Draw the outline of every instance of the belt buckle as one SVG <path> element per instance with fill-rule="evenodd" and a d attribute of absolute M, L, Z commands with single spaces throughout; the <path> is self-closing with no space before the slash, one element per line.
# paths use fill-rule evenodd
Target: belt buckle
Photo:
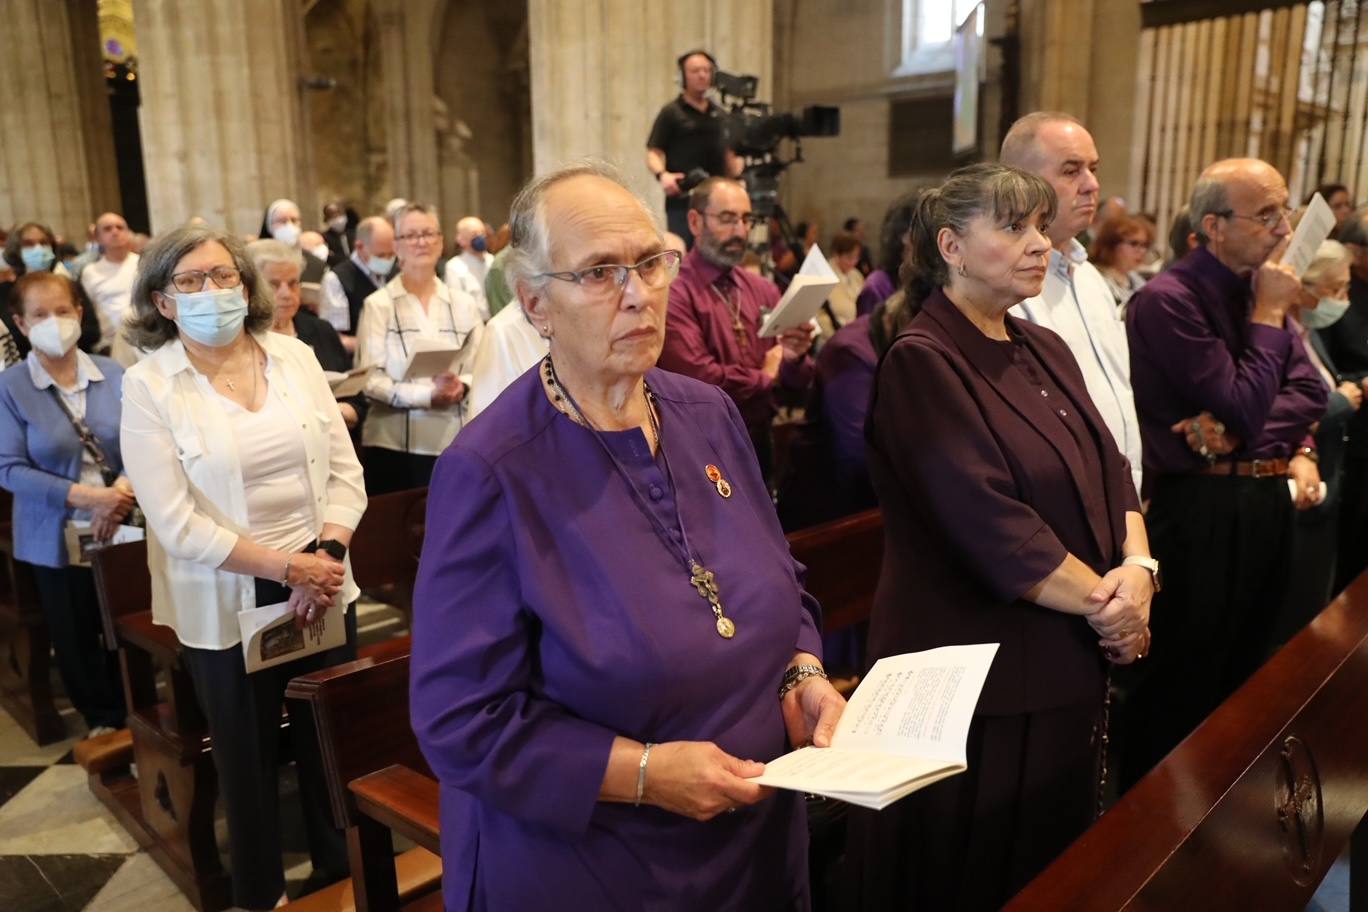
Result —
<path fill-rule="evenodd" d="M 1256 478 L 1277 477 L 1276 459 L 1255 459 L 1251 461 L 1251 476 Z"/>

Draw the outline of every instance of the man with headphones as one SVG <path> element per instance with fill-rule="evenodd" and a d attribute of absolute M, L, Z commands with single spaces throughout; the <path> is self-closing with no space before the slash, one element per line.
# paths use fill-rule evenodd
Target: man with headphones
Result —
<path fill-rule="evenodd" d="M 727 145 L 723 110 L 705 97 L 716 70 L 716 61 L 705 49 L 693 49 L 677 58 L 682 90 L 676 99 L 664 106 L 656 118 L 647 142 L 646 164 L 665 193 L 668 229 L 683 238 L 691 248 L 693 239 L 688 227 L 688 192 L 679 185 L 690 172 L 700 168 L 710 176 L 740 176 L 743 164 Z"/>

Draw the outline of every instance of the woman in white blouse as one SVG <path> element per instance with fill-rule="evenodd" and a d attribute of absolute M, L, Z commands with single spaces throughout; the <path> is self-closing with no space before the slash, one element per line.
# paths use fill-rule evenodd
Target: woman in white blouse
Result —
<path fill-rule="evenodd" d="M 145 505 L 155 621 L 174 628 L 213 740 L 213 757 L 227 808 L 234 902 L 243 909 L 273 909 L 284 890 L 277 794 L 278 739 L 284 688 L 291 677 L 355 657 L 354 586 L 345 550 L 367 504 L 360 467 L 329 385 L 311 349 L 296 339 L 269 332 L 273 305 L 240 242 L 223 232 L 189 225 L 158 237 L 143 254 L 132 296 L 131 342 L 151 354 L 125 374 L 121 442 L 126 470 L 135 487 L 151 492 Z M 346 646 L 246 675 L 237 615 L 240 610 L 287 601 L 303 623 L 330 611 L 345 612 Z M 347 876 L 345 841 L 332 824 L 321 779 L 310 767 L 307 738 L 295 744 L 316 884 Z"/>
<path fill-rule="evenodd" d="M 372 495 L 426 486 L 437 458 L 465 423 L 471 367 L 483 330 L 476 303 L 470 296 L 443 283 L 435 273 L 444 238 L 435 212 L 422 204 L 406 204 L 394 216 L 396 247 L 401 273 L 365 300 L 359 321 L 357 364 L 373 366 L 365 391 L 372 403 L 363 431 L 366 485 Z M 453 350 L 450 368 L 433 376 L 406 377 L 406 368 L 415 349 L 445 347 Z"/>

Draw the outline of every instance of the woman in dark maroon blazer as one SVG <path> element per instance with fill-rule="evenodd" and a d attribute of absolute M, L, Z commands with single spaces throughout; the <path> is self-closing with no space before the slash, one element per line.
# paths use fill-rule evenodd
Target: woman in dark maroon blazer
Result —
<path fill-rule="evenodd" d="M 1041 290 L 1051 248 L 1045 232 L 1056 207 L 1054 191 L 1038 177 L 999 165 L 975 165 L 958 171 L 921 200 L 911 229 L 912 259 L 908 302 L 920 301 L 920 311 L 880 361 L 867 429 L 869 467 L 885 519 L 885 554 L 869 634 L 869 660 L 948 644 L 1001 643 L 970 728 L 967 772 L 925 789 L 880 813 L 860 812 L 851 823 L 864 909 L 997 909 L 1087 827 L 1097 807 L 1099 733 L 1104 722 L 1105 662 L 1129 663 L 1148 649 L 1148 613 L 1155 571 L 1128 466 L 1089 398 L 1076 360 L 1057 334 L 1009 317 L 1008 308 Z"/>

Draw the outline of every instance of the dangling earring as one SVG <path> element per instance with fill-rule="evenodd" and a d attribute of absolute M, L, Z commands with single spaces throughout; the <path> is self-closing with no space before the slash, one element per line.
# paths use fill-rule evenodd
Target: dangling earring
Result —
<path fill-rule="evenodd" d="M 965 265 L 962 260 L 957 269 L 958 273 L 961 277 L 967 277 L 967 271 Z"/>

